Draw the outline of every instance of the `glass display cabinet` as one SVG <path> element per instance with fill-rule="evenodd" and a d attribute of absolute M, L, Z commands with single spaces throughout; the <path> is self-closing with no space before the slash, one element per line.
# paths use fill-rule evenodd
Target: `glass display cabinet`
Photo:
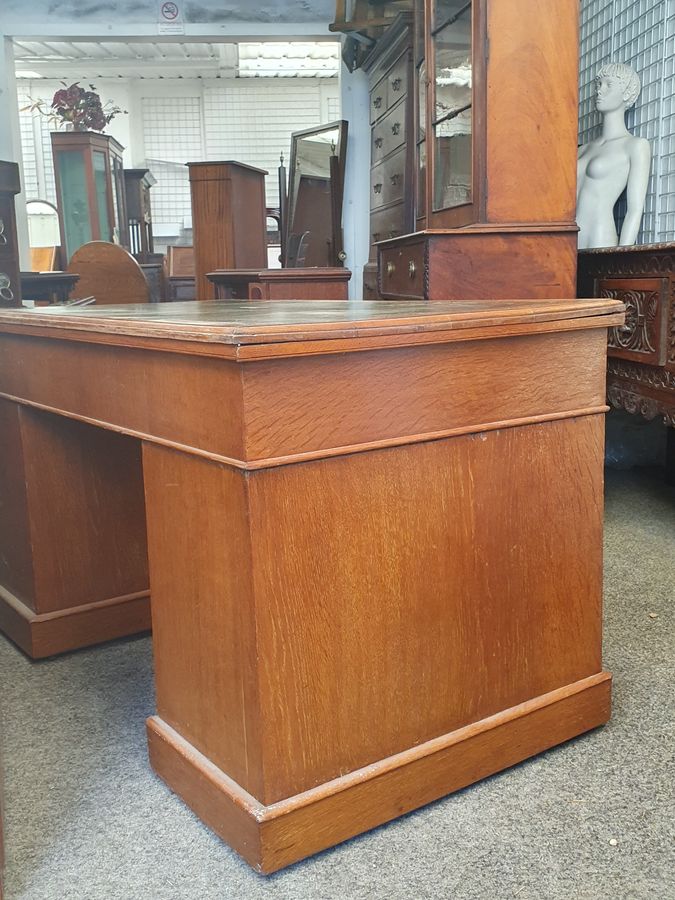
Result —
<path fill-rule="evenodd" d="M 109 135 L 92 132 L 53 132 L 51 136 L 64 263 L 68 261 L 78 248 L 89 241 L 99 240 L 119 243 L 128 249 L 128 232 L 123 161 L 123 147 Z"/>
<path fill-rule="evenodd" d="M 553 6 L 532 0 L 468 0 L 423 0 L 415 6 L 413 30 L 414 168 L 416 175 L 410 187 L 414 197 L 414 230 L 402 236 L 378 242 L 378 290 L 384 298 L 455 299 L 566 298 L 575 297 L 576 253 L 575 195 L 577 127 L 578 0 L 562 0 Z"/>

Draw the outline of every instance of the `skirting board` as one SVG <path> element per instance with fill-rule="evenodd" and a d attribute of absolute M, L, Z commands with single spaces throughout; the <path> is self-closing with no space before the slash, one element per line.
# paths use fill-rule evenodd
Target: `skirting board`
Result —
<path fill-rule="evenodd" d="M 332 846 L 502 770 L 607 722 L 611 712 L 611 674 L 601 672 L 375 763 L 300 794 L 266 807 L 250 795 L 156 715 L 147 720 L 150 762 L 157 773 L 215 833 L 219 835 L 258 871 L 270 873 Z"/>
<path fill-rule="evenodd" d="M 112 598 L 42 614 L 36 613 L 0 585 L 0 630 L 12 640 L 31 658 L 38 659 L 150 630 L 151 624 L 149 591 Z"/>

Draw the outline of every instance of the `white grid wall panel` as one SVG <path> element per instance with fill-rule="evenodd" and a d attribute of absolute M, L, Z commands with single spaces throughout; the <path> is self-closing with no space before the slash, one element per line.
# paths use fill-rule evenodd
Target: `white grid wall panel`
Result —
<path fill-rule="evenodd" d="M 673 183 L 664 174 L 670 165 L 669 173 L 673 174 L 673 117 L 666 110 L 672 109 L 673 87 L 673 0 L 583 0 L 581 11 L 580 107 L 579 142 L 584 143 L 600 134 L 601 117 L 595 109 L 594 78 L 601 66 L 608 62 L 621 62 L 632 66 L 639 74 L 642 84 L 641 93 L 634 107 L 627 112 L 626 124 L 631 133 L 649 140 L 652 151 L 652 166 L 643 219 L 638 244 L 673 239 L 673 217 L 668 215 L 669 210 L 675 215 Z M 625 197 L 616 206 L 619 223 L 625 212 Z"/>
<path fill-rule="evenodd" d="M 143 97 L 141 103 L 146 164 L 158 182 L 152 189 L 151 199 L 154 224 L 175 224 L 182 228 L 191 224 L 191 202 L 188 170 L 185 162 L 204 160 L 202 112 L 200 96 L 181 96 L 177 97 Z"/>
<path fill-rule="evenodd" d="M 267 170 L 266 187 L 266 204 L 270 207 L 278 206 L 279 201 L 277 170 L 281 153 L 288 173 L 291 133 L 320 125 L 339 117 L 340 100 L 338 78 L 279 79 L 261 78 L 224 80 L 204 87 L 204 114 L 207 158 L 211 160 L 234 160 Z"/>
<path fill-rule="evenodd" d="M 31 103 L 29 86 L 19 81 L 17 88 L 19 111 L 20 136 L 22 149 L 23 185 L 23 192 L 26 199 L 44 199 L 53 201 L 52 197 L 39 197 L 35 144 L 33 130 L 33 114 L 24 108 Z"/>
<path fill-rule="evenodd" d="M 663 88 L 663 109 L 661 127 L 661 165 L 659 191 L 660 196 L 659 233 L 663 239 L 675 240 L 675 7 L 666 22 Z"/>

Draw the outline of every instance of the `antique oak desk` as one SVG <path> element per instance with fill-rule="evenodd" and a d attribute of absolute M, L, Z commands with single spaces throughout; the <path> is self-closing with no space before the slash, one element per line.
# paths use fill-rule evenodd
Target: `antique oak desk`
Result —
<path fill-rule="evenodd" d="M 614 299 L 451 304 L 309 302 L 184 304 L 0 311 L 0 393 L 5 440 L 14 440 L 11 466 L 44 501 L 31 538 L 34 555 L 51 545 L 64 553 L 51 572 L 61 592 L 79 576 L 96 592 L 99 582 L 126 577 L 132 595 L 144 577 L 145 504 L 158 712 L 147 723 L 154 770 L 218 833 L 255 867 L 268 873 L 411 810 L 601 724 L 610 716 L 610 680 L 601 663 L 602 480 L 606 329 L 621 322 L 623 306 Z M 30 511 L 11 477 L 15 495 L 2 504 L 3 578 L 29 591 L 30 554 L 21 541 Z M 79 528 L 67 530 L 79 505 Z"/>

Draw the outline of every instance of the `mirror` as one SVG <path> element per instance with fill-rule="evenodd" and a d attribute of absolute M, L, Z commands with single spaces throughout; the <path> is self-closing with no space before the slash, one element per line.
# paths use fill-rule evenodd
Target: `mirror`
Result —
<path fill-rule="evenodd" d="M 338 121 L 317 128 L 296 132 L 291 135 L 290 171 L 283 259 L 284 268 L 343 266 L 342 243 L 342 202 L 348 127 L 346 121 Z"/>
<path fill-rule="evenodd" d="M 58 213 L 57 208 L 48 201 L 38 200 L 31 200 L 26 203 L 31 259 L 31 271 L 52 271 L 55 267 L 60 240 L 60 233 Z"/>

